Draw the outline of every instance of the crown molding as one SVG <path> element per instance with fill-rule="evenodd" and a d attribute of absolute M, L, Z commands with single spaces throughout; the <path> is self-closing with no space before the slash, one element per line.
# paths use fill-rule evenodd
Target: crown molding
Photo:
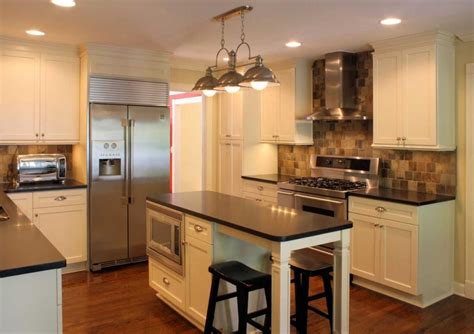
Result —
<path fill-rule="evenodd" d="M 375 52 L 382 50 L 386 50 L 395 49 L 402 47 L 408 47 L 431 43 L 438 43 L 451 46 L 454 46 L 455 41 L 455 37 L 452 33 L 445 31 L 429 31 L 420 33 L 401 36 L 372 42 L 370 44 L 375 50 Z"/>
<path fill-rule="evenodd" d="M 48 42 L 25 39 L 17 38 L 6 36 L 0 36 L 0 46 L 5 49 L 8 49 L 18 51 L 41 52 L 48 53 L 48 52 L 57 53 L 62 53 L 75 56 L 79 55 L 79 49 L 77 46 L 69 44 Z"/>
<path fill-rule="evenodd" d="M 458 35 L 459 39 L 463 41 L 464 42 L 469 42 L 474 41 L 474 32 L 465 34 L 461 35 Z"/>
<path fill-rule="evenodd" d="M 86 55 L 93 56 L 101 56 L 119 58 L 145 59 L 165 62 L 169 62 L 170 56 L 171 55 L 169 52 L 149 50 L 148 49 L 130 48 L 110 45 L 91 43 L 86 43 L 79 46 L 81 57 Z"/>

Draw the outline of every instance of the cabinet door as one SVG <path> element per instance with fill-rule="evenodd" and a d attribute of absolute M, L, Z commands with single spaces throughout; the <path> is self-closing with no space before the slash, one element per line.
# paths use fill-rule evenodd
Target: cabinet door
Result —
<path fill-rule="evenodd" d="M 280 104 L 280 87 L 269 87 L 262 91 L 261 100 L 261 141 L 270 141 L 275 142 L 277 133 L 277 124 L 279 116 Z"/>
<path fill-rule="evenodd" d="M 40 91 L 40 59 L 39 54 L 35 53 L 23 52 L 4 50 L 0 50 L 0 109 L 1 113 L 0 130 L 0 141 L 11 141 L 15 142 L 28 141 L 35 141 L 39 139 Z"/>
<path fill-rule="evenodd" d="M 231 194 L 235 196 L 242 196 L 242 177 L 241 179 L 242 173 L 242 143 L 239 141 L 233 141 L 231 144 L 231 154 L 232 176 L 232 189 Z"/>
<path fill-rule="evenodd" d="M 417 295 L 417 274 L 418 240 L 418 227 L 413 225 L 382 219 L 380 221 L 380 231 L 381 249 L 380 253 L 381 259 L 380 263 L 381 267 L 380 272 L 380 283 L 411 294 Z"/>
<path fill-rule="evenodd" d="M 13 193 L 7 195 L 28 219 L 32 220 L 33 214 L 32 216 L 33 206 L 33 198 L 32 193 Z"/>
<path fill-rule="evenodd" d="M 358 276 L 374 281 L 378 281 L 379 261 L 379 251 L 380 247 L 378 234 L 379 230 L 378 226 L 379 219 L 377 218 L 350 213 L 349 220 L 353 221 L 353 227 L 351 231 L 351 273 Z"/>
<path fill-rule="evenodd" d="M 232 100 L 231 129 L 231 139 L 242 139 L 242 131 L 243 109 L 243 94 L 244 93 L 240 92 L 232 94 L 227 94 L 232 96 Z"/>
<path fill-rule="evenodd" d="M 374 137 L 373 141 L 375 145 L 379 144 L 394 145 L 401 144 L 401 141 L 396 139 L 400 136 L 400 123 L 401 101 L 402 96 L 401 87 L 401 52 L 389 52 L 391 53 L 377 54 L 374 55 L 373 63 L 374 87 L 373 85 L 374 102 L 373 129 Z"/>
<path fill-rule="evenodd" d="M 42 55 L 41 64 L 41 139 L 47 141 L 58 141 L 75 142 L 79 140 L 79 62 L 78 58 L 46 55 Z"/>
<path fill-rule="evenodd" d="M 40 230 L 67 260 L 67 264 L 86 261 L 87 259 L 87 249 L 86 230 L 87 226 L 86 215 L 86 207 L 83 205 L 70 206 L 34 209 L 34 223 Z"/>
<path fill-rule="evenodd" d="M 231 139 L 231 129 L 232 107 L 232 94 L 227 93 L 219 94 L 219 137 L 222 139 Z"/>
<path fill-rule="evenodd" d="M 278 142 L 288 142 L 290 143 L 295 141 L 295 126 L 296 122 L 295 115 L 295 68 L 291 68 L 286 70 L 280 71 L 277 74 L 280 84 L 279 90 L 280 96 L 279 100 L 280 100 L 279 114 L 277 126 Z"/>
<path fill-rule="evenodd" d="M 187 314 L 191 316 L 202 325 L 205 324 L 211 281 L 211 275 L 208 270 L 208 269 L 212 262 L 212 245 L 191 237 L 186 236 L 186 308 Z"/>
<path fill-rule="evenodd" d="M 219 192 L 231 195 L 232 191 L 232 150 L 230 141 L 219 141 L 218 164 L 218 176 Z"/>
<path fill-rule="evenodd" d="M 436 121 L 437 117 L 436 106 L 436 50 L 434 46 L 421 47 L 404 50 L 402 53 L 403 81 L 403 105 L 401 110 L 402 120 L 402 137 L 406 146 L 412 145 L 417 146 L 436 145 Z"/>

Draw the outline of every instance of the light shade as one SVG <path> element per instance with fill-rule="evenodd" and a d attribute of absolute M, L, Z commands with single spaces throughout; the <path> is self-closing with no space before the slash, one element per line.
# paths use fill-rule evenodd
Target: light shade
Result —
<path fill-rule="evenodd" d="M 239 85 L 243 79 L 244 77 L 239 73 L 234 70 L 236 69 L 231 69 L 231 70 L 222 75 L 219 79 L 218 82 L 217 87 L 216 85 L 215 90 L 225 90 L 228 92 L 235 92 L 239 90 L 233 87 L 239 87 Z M 228 89 L 225 88 L 228 87 Z"/>
<path fill-rule="evenodd" d="M 383 19 L 379 22 L 383 25 L 396 25 L 401 23 L 401 19 L 394 17 L 390 17 Z"/>
<path fill-rule="evenodd" d="M 63 7 L 74 7 L 76 4 L 74 0 L 51 0 L 51 4 L 52 3 L 55 5 Z"/>
<path fill-rule="evenodd" d="M 29 35 L 34 36 L 44 36 L 45 34 L 44 32 L 36 29 L 32 29 L 24 31 Z"/>
<path fill-rule="evenodd" d="M 194 91 L 198 90 L 199 91 L 206 91 L 206 96 L 211 96 L 209 92 L 210 91 L 214 90 L 218 83 L 218 80 L 212 75 L 212 71 L 208 68 L 205 76 L 200 78 L 196 83 L 192 90 Z"/>
<path fill-rule="evenodd" d="M 260 61 L 253 67 L 246 71 L 243 79 L 240 84 L 240 86 L 247 87 L 251 87 L 258 90 L 265 89 L 263 88 L 274 86 L 278 86 L 279 82 L 276 77 L 272 70 L 263 65 L 263 62 Z M 266 86 L 262 83 L 266 82 L 267 84 Z"/>

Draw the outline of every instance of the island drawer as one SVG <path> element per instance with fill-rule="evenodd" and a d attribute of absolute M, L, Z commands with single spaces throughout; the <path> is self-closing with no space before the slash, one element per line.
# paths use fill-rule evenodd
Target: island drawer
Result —
<path fill-rule="evenodd" d="M 243 192 L 252 193 L 275 198 L 277 197 L 277 191 L 278 189 L 276 185 L 268 183 L 263 182 L 259 182 L 247 180 L 243 180 Z"/>
<path fill-rule="evenodd" d="M 352 196 L 349 199 L 349 212 L 359 214 L 386 219 L 399 222 L 417 225 L 418 219 L 418 211 L 416 206 L 402 204 L 385 201 L 371 199 Z"/>
<path fill-rule="evenodd" d="M 212 235 L 213 229 L 211 223 L 207 221 L 190 215 L 185 215 L 185 239 L 189 236 L 210 244 L 214 243 L 213 242 Z"/>
<path fill-rule="evenodd" d="M 55 191 L 33 192 L 33 208 L 43 208 L 63 206 L 74 205 L 79 205 L 86 204 L 86 192 L 83 188 L 79 190 L 65 190 Z"/>
<path fill-rule="evenodd" d="M 185 284 L 184 280 L 177 275 L 170 272 L 166 270 L 157 262 L 151 258 L 149 258 L 149 278 L 150 286 L 159 293 L 161 297 L 172 303 L 176 306 L 182 310 L 184 310 L 185 306 L 184 299 L 185 301 Z"/>

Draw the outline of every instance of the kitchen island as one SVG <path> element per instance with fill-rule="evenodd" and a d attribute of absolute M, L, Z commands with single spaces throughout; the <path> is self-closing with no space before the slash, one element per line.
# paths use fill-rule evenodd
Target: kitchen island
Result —
<path fill-rule="evenodd" d="M 147 197 L 149 211 L 155 206 L 170 209 L 183 216 L 185 253 L 183 274 L 177 274 L 167 270 L 165 265 L 150 259 L 150 285 L 156 289 L 159 296 L 201 329 L 205 319 L 210 283 L 210 275 L 207 271 L 208 264 L 229 260 L 238 260 L 259 270 L 266 270 L 272 274 L 272 333 L 290 333 L 290 272 L 289 263 L 291 251 L 334 241 L 334 332 L 339 333 L 348 333 L 349 326 L 349 234 L 352 223 L 327 217 L 322 217 L 277 206 L 271 207 L 260 206 L 249 200 L 214 192 L 204 191 L 197 192 L 151 195 Z M 196 249 L 201 249 L 201 255 L 194 258 L 189 257 L 196 253 Z M 170 273 L 172 279 L 162 276 Z M 147 219 L 150 227 L 150 212 Z M 157 270 L 156 277 L 153 270 Z"/>

